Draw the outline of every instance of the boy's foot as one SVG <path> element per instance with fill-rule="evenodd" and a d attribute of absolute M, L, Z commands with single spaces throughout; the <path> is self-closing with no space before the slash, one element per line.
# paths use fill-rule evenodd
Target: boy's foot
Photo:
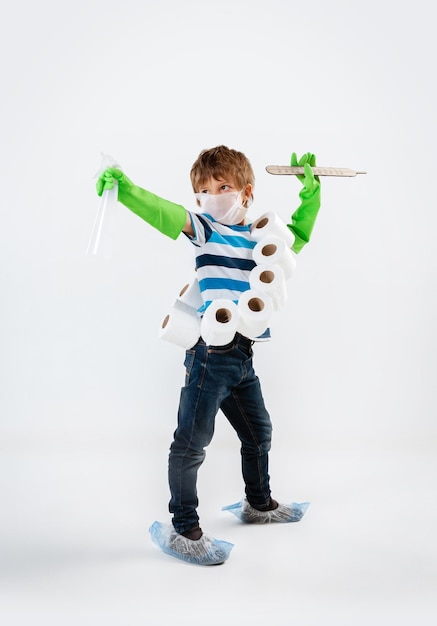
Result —
<path fill-rule="evenodd" d="M 226 510 L 234 514 L 240 520 L 245 523 L 263 524 L 268 523 L 287 523 L 300 521 L 309 505 L 308 501 L 304 503 L 278 504 L 275 500 L 271 500 L 269 510 L 261 511 L 251 506 L 247 499 L 245 498 L 237 503 L 223 507 L 222 510 Z"/>
<path fill-rule="evenodd" d="M 217 565 L 222 563 L 228 558 L 233 547 L 233 544 L 221 540 L 217 540 L 207 534 L 203 534 L 200 528 L 193 529 L 187 532 L 200 531 L 201 535 L 199 539 L 195 540 L 176 532 L 171 524 L 165 524 L 155 521 L 149 529 L 153 542 L 167 554 L 187 562 L 199 565 Z"/>

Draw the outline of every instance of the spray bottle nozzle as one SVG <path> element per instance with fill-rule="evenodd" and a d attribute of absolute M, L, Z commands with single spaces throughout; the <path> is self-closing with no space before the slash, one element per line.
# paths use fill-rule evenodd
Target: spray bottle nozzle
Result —
<path fill-rule="evenodd" d="M 101 152 L 101 161 L 100 166 L 98 170 L 94 176 L 94 178 L 99 178 L 104 171 L 109 168 L 117 168 L 121 169 L 120 165 L 111 155 Z"/>

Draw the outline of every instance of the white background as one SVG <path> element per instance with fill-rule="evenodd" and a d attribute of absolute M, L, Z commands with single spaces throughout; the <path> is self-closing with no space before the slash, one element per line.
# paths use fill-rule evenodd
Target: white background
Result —
<path fill-rule="evenodd" d="M 18 0 L 3 10 L 0 25 L 1 66 L 0 395 L 1 430 L 0 523 L 1 622 L 7 625 L 161 625 L 174 619 L 180 624 L 297 624 L 305 626 L 436 623 L 436 308 L 435 91 L 435 35 L 430 3 L 268 0 L 200 0 L 36 2 Z M 158 339 L 159 326 L 176 294 L 191 275 L 193 250 L 184 237 L 171 242 L 118 204 L 115 250 L 110 261 L 85 255 L 98 204 L 93 178 L 104 150 L 114 155 L 134 182 L 191 209 L 193 205 L 188 171 L 201 149 L 223 143 L 246 153 L 256 172 L 254 216 L 273 209 L 286 221 L 298 204 L 299 182 L 294 178 L 269 176 L 265 164 L 288 164 L 291 152 L 315 152 L 318 164 L 367 170 L 365 177 L 322 179 L 322 209 L 310 243 L 298 257 L 298 272 L 289 284 L 290 301 L 272 324 L 273 341 L 256 347 L 255 363 L 274 425 L 271 471 L 273 495 L 281 500 L 312 501 L 300 524 L 251 528 L 219 509 L 240 499 L 243 493 L 237 439 L 221 415 L 199 479 L 201 524 L 205 530 L 236 545 L 227 564 L 217 568 L 196 568 L 169 558 L 152 545 L 147 529 L 154 520 L 168 521 L 167 459 L 184 372 L 182 349 Z"/>

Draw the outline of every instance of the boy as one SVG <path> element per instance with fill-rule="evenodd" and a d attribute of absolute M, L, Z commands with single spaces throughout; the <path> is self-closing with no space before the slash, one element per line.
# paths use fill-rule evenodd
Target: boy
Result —
<path fill-rule="evenodd" d="M 240 438 L 243 476 L 246 496 L 242 504 L 227 507 L 243 521 L 250 523 L 283 522 L 297 521 L 303 515 L 305 507 L 278 504 L 271 496 L 268 463 L 272 428 L 269 415 L 265 407 L 259 382 L 252 365 L 252 340 L 237 333 L 232 342 L 224 346 L 207 346 L 201 337 L 192 348 L 187 350 L 185 359 L 186 383 L 181 392 L 177 426 L 170 449 L 168 477 L 171 497 L 168 510 L 172 513 L 172 524 L 165 528 L 157 522 L 151 528 L 152 537 L 165 552 L 187 561 L 199 564 L 221 563 L 228 557 L 232 544 L 217 541 L 202 532 L 197 513 L 197 473 L 205 457 L 205 448 L 212 439 L 216 414 L 220 408 Z M 251 255 L 255 244 L 246 220 L 247 210 L 253 198 L 254 176 L 251 164 L 243 153 L 221 145 L 201 152 L 191 169 L 191 184 L 202 213 L 194 213 L 136 186 L 118 169 L 108 168 L 97 181 L 97 194 L 113 187 L 115 179 L 118 183 L 118 200 L 165 235 L 175 239 L 183 232 L 195 247 L 196 267 L 203 303 L 198 312 L 201 316 L 214 300 L 224 298 L 237 302 L 241 294 L 249 288 L 249 275 L 255 264 Z M 308 241 L 320 206 L 320 182 L 313 174 L 311 165 L 315 166 L 315 156 L 307 152 L 299 161 L 293 152 L 291 165 L 304 165 L 305 174 L 299 177 L 304 186 L 300 193 L 301 203 L 288 226 L 295 238 L 293 249 L 297 254 Z"/>

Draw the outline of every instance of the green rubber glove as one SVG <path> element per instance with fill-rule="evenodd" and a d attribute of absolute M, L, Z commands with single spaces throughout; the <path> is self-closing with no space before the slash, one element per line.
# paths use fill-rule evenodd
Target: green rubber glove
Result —
<path fill-rule="evenodd" d="M 304 167 L 305 163 L 307 163 L 311 166 L 316 166 L 316 156 L 310 152 L 306 153 L 298 160 L 296 153 L 292 152 L 290 164 L 292 167 L 297 166 Z M 303 183 L 305 179 L 305 175 L 297 175 L 297 178 Z M 319 181 L 319 177 L 313 177 L 318 181 Z"/>
<path fill-rule="evenodd" d="M 311 166 L 316 166 L 316 158 L 314 154 L 308 152 L 298 161 L 296 153 L 292 153 L 291 160 L 291 166 L 304 166 L 304 174 L 296 176 L 303 183 L 303 187 L 299 194 L 301 201 L 300 205 L 293 214 L 291 218 L 291 224 L 287 224 L 288 228 L 292 231 L 295 237 L 295 241 L 292 248 L 295 253 L 299 253 L 304 246 L 308 243 L 317 217 L 320 206 L 320 184 L 319 177 L 314 176 Z"/>
<path fill-rule="evenodd" d="M 153 194 L 152 193 L 133 184 L 131 180 L 119 169 L 115 168 L 109 168 L 102 173 L 97 181 L 96 186 L 97 193 L 100 197 L 106 189 L 112 189 L 114 185 L 115 180 L 118 184 L 118 200 L 133 212 L 162 233 L 175 240 L 181 233 L 186 221 L 186 211 L 184 207 L 173 203 Z"/>

